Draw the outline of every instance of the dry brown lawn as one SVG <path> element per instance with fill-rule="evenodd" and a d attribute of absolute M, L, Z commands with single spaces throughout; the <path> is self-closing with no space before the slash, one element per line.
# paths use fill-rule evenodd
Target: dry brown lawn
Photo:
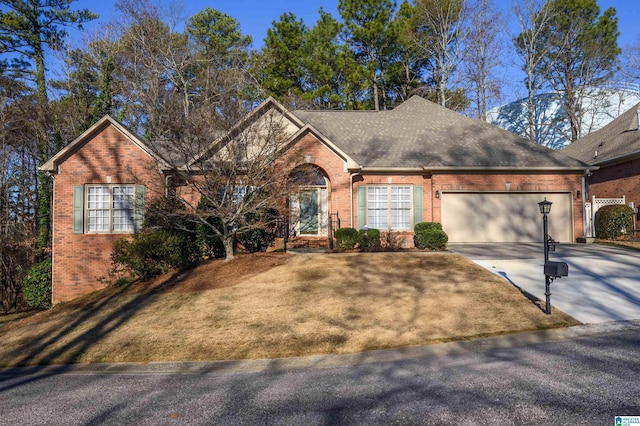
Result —
<path fill-rule="evenodd" d="M 575 325 L 577 321 L 556 309 L 548 316 L 522 293 L 505 281 L 458 255 L 447 253 L 395 253 L 300 255 L 291 256 L 280 253 L 241 256 L 230 262 L 212 261 L 188 273 L 103 291 L 22 320 L 0 327 L 0 366 L 53 363 L 132 362 L 288 357 L 313 354 L 346 353 L 433 343 L 484 336 Z"/>

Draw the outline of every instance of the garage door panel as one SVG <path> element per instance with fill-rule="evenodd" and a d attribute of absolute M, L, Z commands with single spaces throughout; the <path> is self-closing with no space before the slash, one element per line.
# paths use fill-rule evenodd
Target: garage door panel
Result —
<path fill-rule="evenodd" d="M 449 237 L 449 242 L 542 242 L 542 216 L 539 211 L 538 203 L 546 197 L 553 204 L 549 218 L 549 234 L 555 239 L 561 242 L 572 242 L 572 232 L 571 194 L 565 193 L 552 193 L 548 194 L 532 193 L 442 193 L 442 224 Z"/>

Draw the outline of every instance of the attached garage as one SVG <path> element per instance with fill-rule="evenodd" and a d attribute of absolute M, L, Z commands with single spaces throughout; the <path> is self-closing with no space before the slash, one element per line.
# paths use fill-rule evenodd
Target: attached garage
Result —
<path fill-rule="evenodd" d="M 480 242 L 541 242 L 543 238 L 543 217 L 540 213 L 538 203 L 545 198 L 553 203 L 548 219 L 549 235 L 559 242 L 568 243 L 573 242 L 572 198 L 571 193 L 532 193 L 498 192 L 468 193 L 460 192 L 442 192 L 442 225 L 451 242 L 469 243 Z"/>

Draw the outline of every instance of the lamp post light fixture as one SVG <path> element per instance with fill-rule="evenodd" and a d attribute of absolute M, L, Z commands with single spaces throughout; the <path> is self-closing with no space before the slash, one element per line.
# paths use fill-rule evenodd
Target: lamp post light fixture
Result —
<path fill-rule="evenodd" d="M 545 263 L 548 262 L 548 237 L 549 239 L 548 232 L 548 219 L 547 215 L 550 213 L 552 202 L 548 201 L 545 196 L 544 201 L 538 203 L 541 214 L 543 214 L 543 227 L 544 255 Z"/>
<path fill-rule="evenodd" d="M 548 201 L 545 196 L 544 201 L 538 203 L 540 209 L 540 213 L 543 214 L 543 233 L 544 255 L 545 268 L 548 263 L 549 259 L 549 249 L 548 222 L 548 214 L 550 213 L 552 202 Z M 545 312 L 547 315 L 551 315 L 551 311 L 550 296 L 551 296 L 550 289 L 551 277 L 545 272 L 545 296 L 546 300 L 545 307 Z"/>
<path fill-rule="evenodd" d="M 538 203 L 542 215 L 543 213 L 543 233 L 544 255 L 545 293 L 546 299 L 545 314 L 550 315 L 551 313 L 550 294 L 550 283 L 557 278 L 568 276 L 568 265 L 563 262 L 549 262 L 549 250 L 555 251 L 557 241 L 554 241 L 548 234 L 548 214 L 550 213 L 552 202 L 548 201 L 545 196 L 544 201 Z"/>

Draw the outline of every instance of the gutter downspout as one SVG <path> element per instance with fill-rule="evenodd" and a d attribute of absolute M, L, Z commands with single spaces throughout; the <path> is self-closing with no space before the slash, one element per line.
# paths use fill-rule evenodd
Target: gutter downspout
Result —
<path fill-rule="evenodd" d="M 349 187 L 350 191 L 350 227 L 355 228 L 354 223 L 354 219 L 353 198 L 353 178 L 361 174 L 361 168 L 356 172 L 354 172 L 350 174 L 350 183 Z"/>
<path fill-rule="evenodd" d="M 586 216 L 587 188 L 586 177 L 591 175 L 592 173 L 589 168 L 584 172 L 581 179 L 582 187 L 582 196 L 583 220 L 583 230 L 585 237 L 593 237 L 593 216 L 592 212 L 593 206 L 591 206 L 591 211 L 588 218 L 584 216 Z"/>

